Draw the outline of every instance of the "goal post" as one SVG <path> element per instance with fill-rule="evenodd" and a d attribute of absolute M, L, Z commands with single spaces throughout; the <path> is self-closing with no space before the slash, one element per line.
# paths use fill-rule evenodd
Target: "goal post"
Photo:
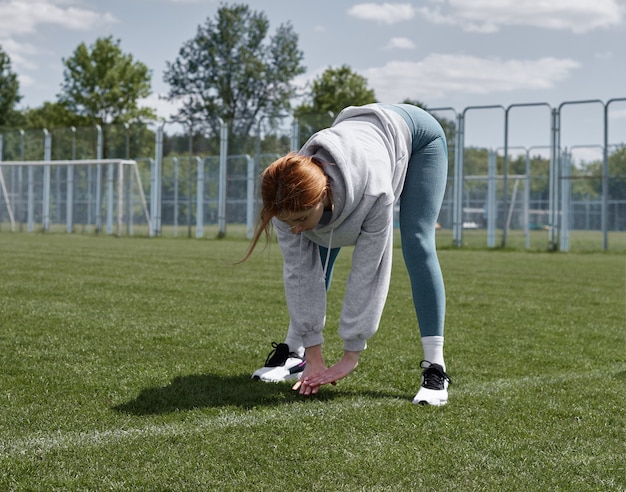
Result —
<path fill-rule="evenodd" d="M 124 224 L 125 205 L 132 206 L 132 182 L 134 182 L 138 193 L 142 212 L 148 226 L 150 225 L 150 216 L 137 161 L 126 159 L 85 159 L 79 160 L 0 161 L 0 212 L 4 203 L 12 231 L 16 230 L 16 223 L 26 222 L 29 231 L 34 230 L 35 214 L 35 201 L 41 201 L 41 213 L 40 220 L 44 231 L 49 231 L 51 222 L 51 169 L 57 169 L 56 186 L 56 214 L 61 217 L 61 203 L 65 202 L 65 218 L 67 233 L 72 232 L 74 224 L 76 192 L 82 195 L 81 202 L 86 210 L 83 214 L 82 222 L 95 226 L 97 230 L 102 229 L 102 187 L 106 186 L 107 220 L 107 232 L 112 233 L 114 207 L 116 218 L 116 235 L 121 237 Z M 130 183 L 128 197 L 125 204 L 125 172 L 127 168 Z M 102 176 L 102 166 L 107 166 L 108 171 L 104 184 Z M 127 211 L 128 223 L 132 224 L 132 210 Z M 11 176 L 7 178 L 3 168 L 11 170 Z M 66 169 L 64 178 L 60 176 L 60 169 Z M 75 169 L 82 170 L 75 174 Z"/>

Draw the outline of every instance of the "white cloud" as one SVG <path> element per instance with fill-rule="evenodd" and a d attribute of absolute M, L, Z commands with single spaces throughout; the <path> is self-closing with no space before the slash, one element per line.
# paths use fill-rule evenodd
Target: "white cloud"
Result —
<path fill-rule="evenodd" d="M 594 53 L 594 58 L 598 59 L 599 60 L 612 60 L 613 58 L 613 52 L 611 51 L 605 51 L 601 52 L 598 52 Z"/>
<path fill-rule="evenodd" d="M 33 33 L 40 27 L 44 25 L 55 25 L 66 29 L 87 31 L 98 25 L 118 22 L 112 14 L 98 12 L 86 7 L 82 7 L 78 4 L 70 4 L 62 0 L 10 0 L 0 4 L 0 31 L 6 37 Z"/>
<path fill-rule="evenodd" d="M 617 119 L 626 119 L 626 109 L 622 109 L 620 110 L 616 110 L 610 113 L 611 116 Z"/>
<path fill-rule="evenodd" d="M 517 25 L 559 30 L 569 30 L 575 33 L 583 33 L 594 29 L 611 27 L 622 24 L 626 8 L 622 0 L 457 0 L 431 0 L 432 6 L 422 7 L 418 12 L 432 23 L 458 25 L 467 31 L 484 32 L 494 32 L 504 27 Z"/>
<path fill-rule="evenodd" d="M 4 1 L 0 0 L 0 31 L 3 37 L 0 41 L 0 45 L 11 59 L 13 69 L 18 73 L 18 77 L 21 87 L 45 87 L 51 77 L 38 81 L 34 77 L 27 75 L 23 71 L 35 71 L 42 67 L 42 60 L 34 61 L 37 56 L 54 54 L 54 49 L 49 49 L 47 43 L 32 44 L 30 36 L 36 34 L 45 26 L 52 26 L 67 30 L 82 31 L 89 31 L 98 26 L 117 22 L 116 18 L 109 13 L 100 13 L 88 7 L 82 6 L 82 0 L 12 0 Z"/>
<path fill-rule="evenodd" d="M 387 49 L 406 49 L 410 50 L 415 48 L 415 44 L 411 40 L 407 38 L 397 37 L 393 37 L 386 46 Z"/>
<path fill-rule="evenodd" d="M 20 88 L 23 87 L 32 87 L 36 85 L 34 80 L 31 76 L 23 74 L 18 74 L 18 76 L 17 76 Z"/>
<path fill-rule="evenodd" d="M 409 20 L 415 17 L 416 13 L 416 9 L 411 4 L 405 3 L 385 3 L 381 4 L 373 3 L 365 3 L 355 5 L 348 10 L 349 15 L 359 19 L 368 20 L 372 20 L 390 24 Z"/>
<path fill-rule="evenodd" d="M 159 119 L 167 121 L 173 117 L 181 107 L 181 102 L 169 101 L 164 98 L 164 94 L 151 94 L 151 95 L 138 101 L 139 106 L 144 107 L 148 107 L 154 109 Z"/>
<path fill-rule="evenodd" d="M 37 65 L 29 60 L 29 56 L 37 54 L 39 51 L 34 45 L 27 43 L 19 43 L 12 39 L 2 39 L 0 42 L 0 46 L 4 52 L 8 54 L 11 60 L 12 68 L 13 71 L 20 71 L 17 69 L 22 69 L 33 70 L 37 68 Z"/>
<path fill-rule="evenodd" d="M 482 58 L 464 55 L 433 54 L 418 62 L 408 62 L 392 61 L 381 67 L 371 68 L 363 72 L 380 101 L 394 103 L 407 98 L 428 100 L 445 98 L 455 94 L 485 94 L 493 92 L 506 92 L 518 90 L 552 89 L 556 83 L 569 77 L 572 71 L 580 67 L 579 63 L 569 59 L 543 58 L 536 60 L 503 60 L 495 58 Z"/>

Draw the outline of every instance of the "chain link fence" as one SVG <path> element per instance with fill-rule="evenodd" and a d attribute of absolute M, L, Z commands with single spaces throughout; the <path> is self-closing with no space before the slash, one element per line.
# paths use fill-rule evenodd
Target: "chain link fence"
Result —
<path fill-rule="evenodd" d="M 0 231 L 64 231 L 68 233 L 115 233 L 114 218 L 122 220 L 124 234 L 157 236 L 210 237 L 228 234 L 251 235 L 259 209 L 258 176 L 267 165 L 290 150 L 297 150 L 316 129 L 330 125 L 334 115 L 326 114 L 295 120 L 290 115 L 266 125 L 259 124 L 252 135 L 241 138 L 227 134 L 207 135 L 172 124 L 140 124 L 33 130 L 7 130 L 0 134 Z M 547 143 L 522 147 L 506 146 L 494 148 L 466 143 L 465 138 L 471 131 L 463 113 L 444 108 L 430 111 L 441 121 L 449 140 L 449 182 L 439 220 L 441 243 L 456 246 L 497 247 L 501 246 L 545 250 L 626 250 L 626 132 L 610 132 L 611 125 L 624 111 L 605 121 L 606 143 L 562 146 L 557 108 L 551 108 L 553 121 Z M 111 159 L 135 161 L 135 167 L 110 164 Z M 46 165 L 19 165 L 27 161 L 47 161 Z M 76 161 L 76 165 L 59 165 L 59 161 Z"/>

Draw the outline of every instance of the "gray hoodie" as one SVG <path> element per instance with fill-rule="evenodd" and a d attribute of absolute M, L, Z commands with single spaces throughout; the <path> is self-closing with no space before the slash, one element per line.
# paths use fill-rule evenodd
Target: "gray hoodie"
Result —
<path fill-rule="evenodd" d="M 330 248 L 354 245 L 351 270 L 348 278 L 339 327 L 339 335 L 344 341 L 344 350 L 360 351 L 366 348 L 366 341 L 377 331 L 389 287 L 392 255 L 394 205 L 402 190 L 411 148 L 411 136 L 407 125 L 400 115 L 376 104 L 346 108 L 339 114 L 332 127 L 321 131 L 312 136 L 299 152 L 304 155 L 314 156 L 324 164 L 324 169 L 328 176 L 334 204 L 334 208 L 329 222 L 312 230 L 293 235 L 287 224 L 274 218 L 274 223 L 284 260 L 284 281 L 287 304 L 293 329 L 302 336 L 305 348 L 322 343 L 326 313 L 325 266 L 321 262 L 318 244 Z"/>

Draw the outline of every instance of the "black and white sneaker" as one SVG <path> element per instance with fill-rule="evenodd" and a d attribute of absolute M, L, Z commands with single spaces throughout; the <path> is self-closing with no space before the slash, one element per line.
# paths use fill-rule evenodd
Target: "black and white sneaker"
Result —
<path fill-rule="evenodd" d="M 452 381 L 441 365 L 422 360 L 419 365 L 423 369 L 421 379 L 421 387 L 413 400 L 413 404 L 438 406 L 445 405 L 448 399 L 448 386 Z"/>
<path fill-rule="evenodd" d="M 273 349 L 267 357 L 264 365 L 265 366 L 253 372 L 252 379 L 275 383 L 290 380 L 299 379 L 305 367 L 306 363 L 303 357 L 294 352 L 290 352 L 288 344 L 272 342 Z"/>

